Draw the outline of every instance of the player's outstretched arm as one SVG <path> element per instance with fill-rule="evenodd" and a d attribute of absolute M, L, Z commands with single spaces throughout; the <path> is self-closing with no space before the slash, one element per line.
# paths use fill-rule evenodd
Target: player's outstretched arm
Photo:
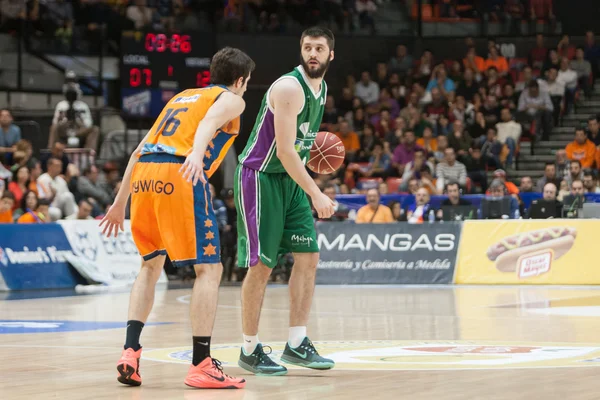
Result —
<path fill-rule="evenodd" d="M 209 142 L 213 137 L 216 131 L 222 127 L 227 123 L 242 114 L 245 108 L 245 102 L 242 97 L 230 92 L 224 92 L 218 99 L 209 109 L 196 130 L 192 152 L 187 157 L 180 170 L 183 174 L 183 178 L 196 184 L 199 179 L 202 183 L 206 183 L 203 167 L 203 158 Z"/>
<path fill-rule="evenodd" d="M 126 204 L 130 194 L 131 175 L 134 167 L 138 160 L 139 155 L 150 134 L 149 131 L 131 155 L 127 165 L 121 185 L 113 203 L 108 211 L 100 223 L 100 226 L 105 225 L 102 233 L 107 235 L 109 237 L 113 235 L 116 237 L 118 233 L 119 227 L 123 232 L 124 228 L 123 222 L 124 222 Z"/>
<path fill-rule="evenodd" d="M 282 79 L 273 86 L 269 99 L 274 109 L 274 120 L 277 155 L 286 171 L 297 184 L 311 197 L 313 205 L 320 218 L 329 218 L 334 212 L 334 204 L 327 196 L 322 193 L 307 171 L 301 159 L 294 146 L 296 138 L 298 112 L 304 104 L 304 93 L 292 79 Z"/>

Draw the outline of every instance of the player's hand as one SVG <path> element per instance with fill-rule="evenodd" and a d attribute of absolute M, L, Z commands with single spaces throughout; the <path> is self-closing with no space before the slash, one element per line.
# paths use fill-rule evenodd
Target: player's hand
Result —
<path fill-rule="evenodd" d="M 312 199 L 313 206 L 318 214 L 319 218 L 324 219 L 330 218 L 334 214 L 335 210 L 334 208 L 335 206 L 334 202 L 326 195 L 322 193 L 320 193 Z"/>
<path fill-rule="evenodd" d="M 101 221 L 99 225 L 101 227 L 104 225 L 102 232 L 102 234 L 108 237 L 114 236 L 116 239 L 119 229 L 124 232 L 125 206 L 115 203 L 109 209 Z"/>
<path fill-rule="evenodd" d="M 201 154 L 195 150 L 187 156 L 185 161 L 179 171 L 182 175 L 184 179 L 191 183 L 195 186 L 198 180 L 204 184 L 206 184 L 206 180 L 203 167 L 203 154 Z"/>

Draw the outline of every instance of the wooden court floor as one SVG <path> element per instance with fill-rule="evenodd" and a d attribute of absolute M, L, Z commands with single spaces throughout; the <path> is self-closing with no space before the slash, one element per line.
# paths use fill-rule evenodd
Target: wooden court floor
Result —
<path fill-rule="evenodd" d="M 346 287 L 318 286 L 309 327 L 309 334 L 322 354 L 334 358 L 337 363 L 335 370 L 323 372 L 292 368 L 285 377 L 257 377 L 247 374 L 236 366 L 241 335 L 240 298 L 238 287 L 222 287 L 213 342 L 213 355 L 224 363 L 228 373 L 247 377 L 247 389 L 236 391 L 202 391 L 189 388 L 182 384 L 191 359 L 190 326 L 188 319 L 189 289 L 158 290 L 154 310 L 142 336 L 144 351 L 141 366 L 143 385 L 138 388 L 124 387 L 117 382 L 115 365 L 123 344 L 128 303 L 128 292 L 93 295 L 0 301 L 0 399 L 245 399 L 498 399 L 600 399 L 600 290 L 593 288 L 553 287 L 497 287 L 359 286 Z M 272 286 L 267 289 L 259 337 L 272 347 L 276 359 L 287 337 L 287 286 Z"/>

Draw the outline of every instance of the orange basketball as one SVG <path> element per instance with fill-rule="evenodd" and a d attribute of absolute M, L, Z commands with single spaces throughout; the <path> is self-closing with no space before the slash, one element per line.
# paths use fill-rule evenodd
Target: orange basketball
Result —
<path fill-rule="evenodd" d="M 310 151 L 310 159 L 306 165 L 314 172 L 321 174 L 330 174 L 338 170 L 343 163 L 345 156 L 345 148 L 342 142 L 335 134 L 328 132 L 318 132 L 316 138 Z"/>

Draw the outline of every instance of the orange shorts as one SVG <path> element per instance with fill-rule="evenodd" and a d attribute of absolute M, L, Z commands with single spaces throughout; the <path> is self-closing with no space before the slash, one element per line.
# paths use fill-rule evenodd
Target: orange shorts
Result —
<path fill-rule="evenodd" d="M 212 264 L 220 262 L 219 232 L 208 184 L 199 183 L 195 186 L 184 180 L 179 170 L 185 158 L 163 153 L 143 155 L 135 166 L 132 174 L 131 189 L 131 227 L 133 238 L 140 253 L 146 261 L 160 255 L 168 254 L 174 266 L 181 267 L 197 264 Z"/>

